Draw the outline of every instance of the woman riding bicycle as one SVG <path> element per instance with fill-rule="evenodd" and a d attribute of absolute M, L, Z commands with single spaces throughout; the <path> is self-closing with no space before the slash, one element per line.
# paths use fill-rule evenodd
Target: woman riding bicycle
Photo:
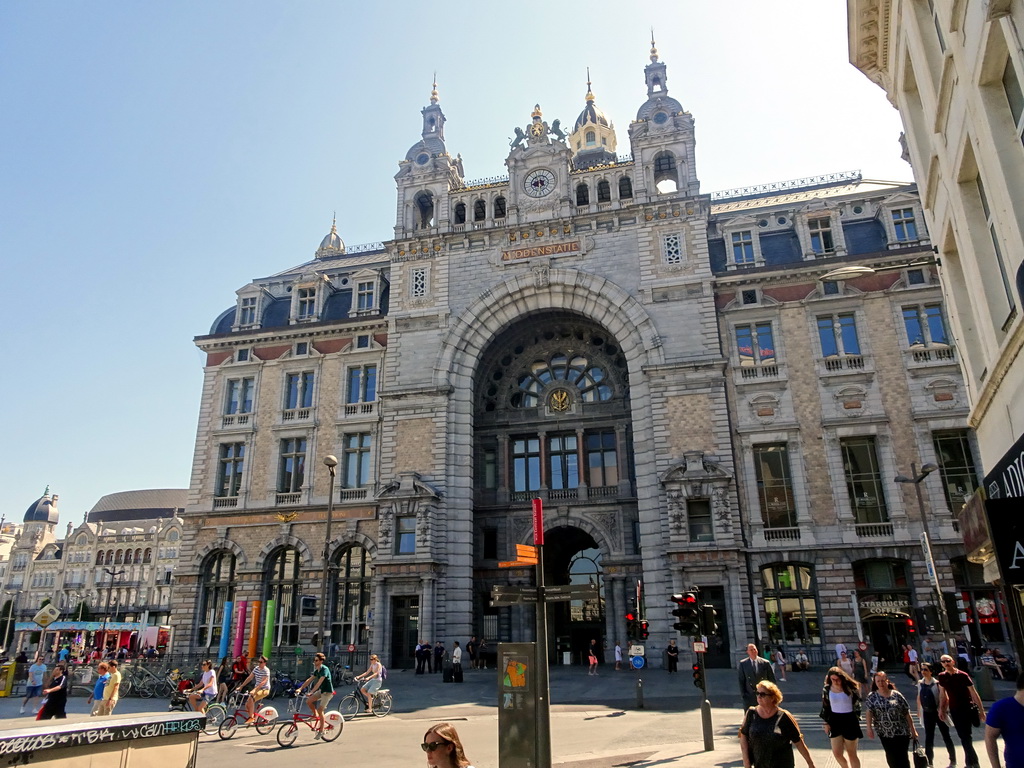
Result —
<path fill-rule="evenodd" d="M 372 703 L 374 694 L 380 689 L 382 682 L 382 666 L 376 654 L 371 654 L 368 669 L 362 674 L 355 677 L 355 681 L 360 682 L 365 681 L 359 690 L 366 703 L 366 707 L 368 712 L 372 713 L 373 709 Z"/>
<path fill-rule="evenodd" d="M 216 674 L 213 669 L 212 661 L 208 660 L 204 660 L 201 665 L 203 671 L 201 681 L 198 685 L 194 687 L 188 697 L 190 703 L 193 709 L 198 712 L 205 712 L 207 706 L 217 695 L 218 690 Z"/>
<path fill-rule="evenodd" d="M 297 696 L 304 687 L 308 690 L 307 698 L 308 706 L 316 718 L 315 739 L 322 739 L 325 724 L 324 717 L 324 708 L 334 693 L 334 689 L 330 670 L 324 663 L 326 656 L 322 653 L 315 653 L 313 661 L 313 669 L 309 678 L 296 689 Z"/>

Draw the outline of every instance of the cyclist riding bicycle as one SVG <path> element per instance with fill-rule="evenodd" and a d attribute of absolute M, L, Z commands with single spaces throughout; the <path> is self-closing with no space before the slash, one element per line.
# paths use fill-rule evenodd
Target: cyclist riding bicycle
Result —
<path fill-rule="evenodd" d="M 204 660 L 201 665 L 203 671 L 200 683 L 193 688 L 188 697 L 190 703 L 193 709 L 198 712 L 205 712 L 207 705 L 216 698 L 218 689 L 216 674 L 213 669 L 212 661 Z"/>
<path fill-rule="evenodd" d="M 372 713 L 373 709 L 372 702 L 374 694 L 380 689 L 382 682 L 382 666 L 376 654 L 371 654 L 368 669 L 362 674 L 355 677 L 355 681 L 360 682 L 365 681 L 359 690 L 366 702 L 366 707 L 368 712 Z"/>
<path fill-rule="evenodd" d="M 252 724 L 255 720 L 256 705 L 270 694 L 271 675 L 266 656 L 260 656 L 257 661 L 257 665 L 239 685 L 237 689 L 243 689 L 249 682 L 253 681 L 253 688 L 245 703 L 248 715 L 246 725 Z"/>
<path fill-rule="evenodd" d="M 304 687 L 308 690 L 307 701 L 310 710 L 315 716 L 317 725 L 314 739 L 322 739 L 325 724 L 324 717 L 324 708 L 334 694 L 334 689 L 330 670 L 324 663 L 326 656 L 322 653 L 315 653 L 313 660 L 313 669 L 311 675 L 295 690 L 298 696 Z"/>

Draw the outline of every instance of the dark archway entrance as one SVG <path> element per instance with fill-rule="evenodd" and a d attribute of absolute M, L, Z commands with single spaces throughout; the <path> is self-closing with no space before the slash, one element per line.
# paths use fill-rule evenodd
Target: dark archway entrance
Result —
<path fill-rule="evenodd" d="M 564 653 L 569 652 L 572 664 L 584 663 L 591 640 L 597 640 L 599 649 L 598 654 L 602 661 L 604 634 L 604 601 L 602 553 L 592 536 L 578 528 L 558 527 L 547 531 L 545 535 L 545 580 L 548 585 L 580 585 L 593 584 L 599 588 L 598 600 L 560 602 L 551 604 L 548 617 L 551 657 L 557 664 L 562 662 Z"/>

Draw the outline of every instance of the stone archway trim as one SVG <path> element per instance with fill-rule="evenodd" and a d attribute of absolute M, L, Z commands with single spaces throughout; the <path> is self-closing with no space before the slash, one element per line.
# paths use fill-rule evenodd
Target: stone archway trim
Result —
<path fill-rule="evenodd" d="M 289 534 L 279 536 L 265 544 L 260 553 L 258 560 L 258 566 L 262 571 L 266 566 L 266 558 L 275 550 L 282 547 L 291 547 L 298 550 L 301 558 L 300 563 L 300 567 L 304 565 L 308 566 L 312 564 L 314 560 L 313 556 L 305 542 Z"/>
<path fill-rule="evenodd" d="M 247 558 L 243 549 L 235 542 L 226 537 L 217 539 L 207 544 L 196 553 L 195 558 L 195 563 L 200 566 L 209 555 L 216 551 L 223 550 L 229 551 L 235 555 L 236 559 L 236 569 L 243 568 L 247 565 Z"/>

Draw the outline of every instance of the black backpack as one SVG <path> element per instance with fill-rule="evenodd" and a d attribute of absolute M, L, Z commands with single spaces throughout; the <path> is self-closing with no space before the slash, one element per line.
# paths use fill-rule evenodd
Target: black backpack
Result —
<path fill-rule="evenodd" d="M 934 694 L 933 685 L 938 684 L 933 682 L 931 686 L 923 683 L 919 684 L 919 693 L 922 710 L 929 712 L 936 712 L 938 709 L 938 702 Z"/>

